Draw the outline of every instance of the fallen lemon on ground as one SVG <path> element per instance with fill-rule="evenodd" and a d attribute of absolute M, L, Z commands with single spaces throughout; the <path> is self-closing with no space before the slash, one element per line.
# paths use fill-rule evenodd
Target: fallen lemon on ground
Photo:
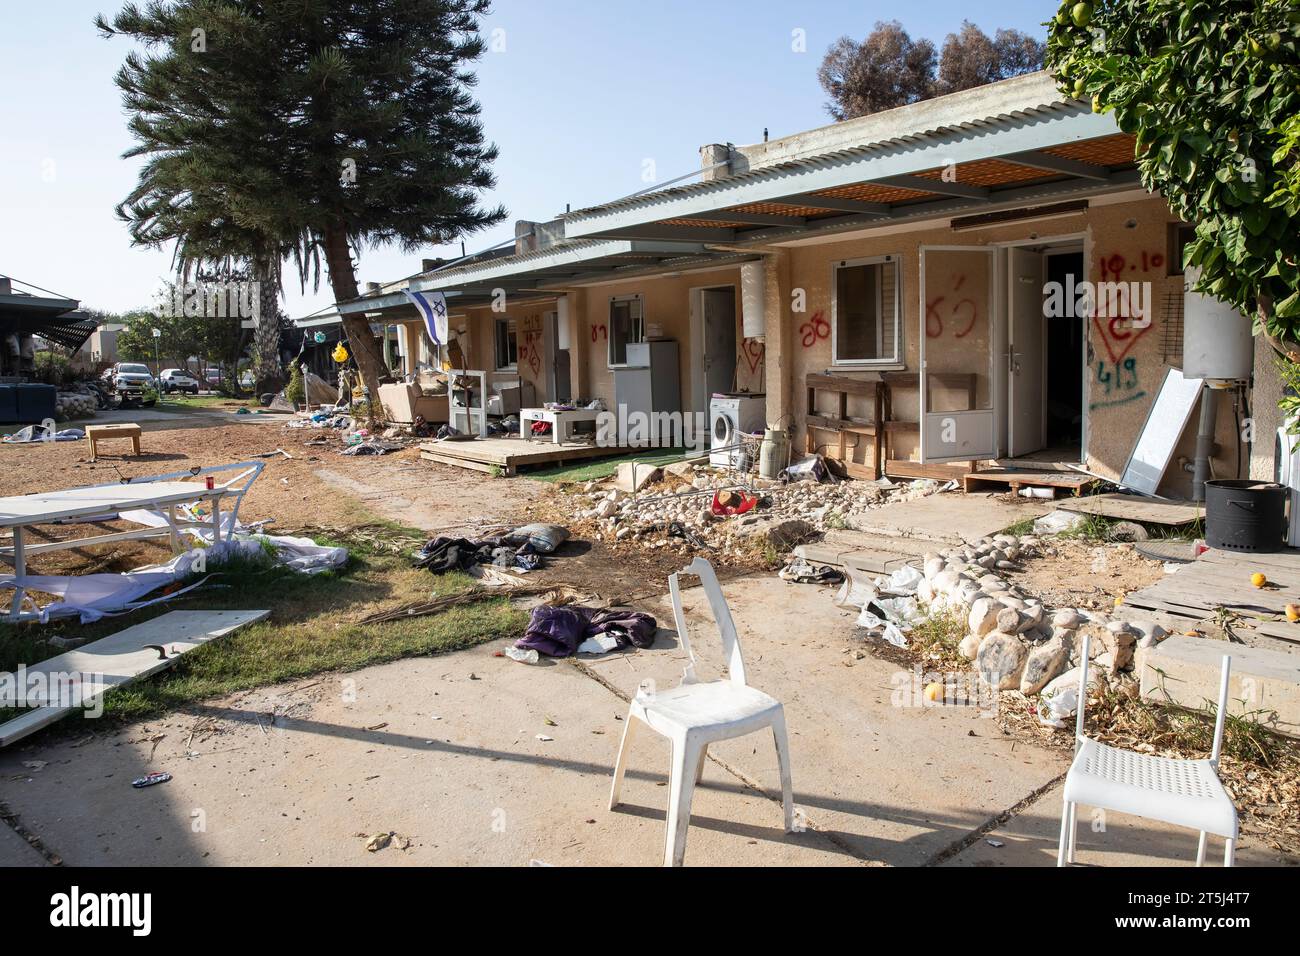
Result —
<path fill-rule="evenodd" d="M 1285 615 L 1287 620 L 1292 623 L 1300 621 L 1300 607 L 1294 604 L 1287 604 L 1285 608 Z"/>
<path fill-rule="evenodd" d="M 1251 575 L 1251 584 L 1257 588 L 1262 588 L 1268 583 L 1266 575 L 1261 572 L 1256 572 Z"/>
<path fill-rule="evenodd" d="M 937 683 L 932 683 L 927 685 L 924 691 L 924 697 L 927 701 L 936 702 L 943 700 L 943 693 L 944 689 L 942 684 Z"/>

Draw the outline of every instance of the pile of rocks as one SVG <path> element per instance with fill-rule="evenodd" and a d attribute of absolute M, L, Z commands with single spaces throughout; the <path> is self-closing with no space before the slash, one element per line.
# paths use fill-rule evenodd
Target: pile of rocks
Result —
<path fill-rule="evenodd" d="M 635 495 L 601 482 L 587 482 L 578 496 L 579 506 L 574 519 L 595 521 L 601 538 L 648 540 L 651 546 L 663 546 L 668 528 L 675 522 L 699 540 L 724 551 L 747 547 L 757 538 L 765 538 L 781 550 L 828 530 L 855 527 L 869 512 L 893 501 L 908 500 L 936 493 L 943 487 L 932 479 L 907 482 L 847 480 L 829 484 L 805 481 L 786 484 L 754 478 L 745 481 L 759 496 L 759 505 L 744 515 L 714 516 L 711 507 L 714 493 L 738 486 L 736 476 L 702 466 L 680 463 L 669 466 L 655 480 L 644 483 Z"/>
<path fill-rule="evenodd" d="M 93 417 L 97 407 L 96 399 L 92 394 L 85 392 L 59 390 L 56 394 L 55 412 L 57 420 L 64 421 L 71 419 L 77 419 Z"/>
<path fill-rule="evenodd" d="M 1122 605 L 1109 612 L 1071 608 L 1050 609 L 998 573 L 1020 568 L 1019 562 L 1034 555 L 1041 544 L 1037 537 L 1002 534 L 925 556 L 917 597 L 932 609 L 943 609 L 964 616 L 968 633 L 959 644 L 959 653 L 974 662 L 984 682 L 998 690 L 1019 690 L 1022 694 L 1051 693 L 1071 679 L 1066 670 L 1079 666 L 1083 635 L 1089 636 L 1095 679 L 1113 684 L 1134 698 L 1139 690 L 1133 671 L 1136 647 L 1153 645 L 1166 636 L 1165 630 L 1153 621 L 1121 619 Z"/>

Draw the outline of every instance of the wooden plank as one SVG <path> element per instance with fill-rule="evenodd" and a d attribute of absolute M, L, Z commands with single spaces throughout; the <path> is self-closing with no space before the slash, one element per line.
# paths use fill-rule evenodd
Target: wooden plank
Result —
<path fill-rule="evenodd" d="M 1126 494 L 1111 493 L 1081 497 L 1063 502 L 1060 509 L 1077 513 L 1090 514 L 1110 518 L 1173 526 L 1191 523 L 1204 516 L 1203 504 L 1185 501 L 1167 501 Z"/>
<path fill-rule="evenodd" d="M 497 469 L 506 467 L 498 465 L 466 459 L 450 457 L 427 451 L 421 451 L 420 457 L 425 460 L 433 461 L 437 463 L 451 465 L 490 474 Z"/>
<path fill-rule="evenodd" d="M 943 463 L 929 464 L 904 460 L 888 460 L 885 465 L 885 474 L 890 477 L 907 478 L 930 478 L 941 481 L 954 480 L 962 480 L 970 471 L 968 466 Z"/>
<path fill-rule="evenodd" d="M 964 475 L 963 480 L 964 490 L 969 491 L 986 485 L 1005 486 L 1015 493 L 1022 487 L 1048 487 L 1077 492 L 1098 480 L 1091 476 L 1057 472 L 1034 472 L 991 469 Z"/>
<path fill-rule="evenodd" d="M 173 666 L 184 653 L 270 615 L 270 610 L 232 610 L 210 611 L 173 611 L 26 668 L 29 687 L 23 689 L 25 706 L 41 705 L 0 726 L 0 748 L 7 745 L 79 709 L 93 705 L 106 691 L 153 675 Z M 14 706 L 17 702 L 17 687 L 0 684 L 0 706 Z M 52 684 L 61 697 L 57 704 L 45 707 Z M 30 683 L 34 675 L 43 675 L 40 686 Z M 73 684 L 65 677 L 76 674 L 80 679 Z M 147 644 L 165 647 L 164 655 Z"/>
<path fill-rule="evenodd" d="M 852 378 L 837 375 L 817 373 L 809 373 L 806 377 L 805 384 L 811 390 L 838 391 L 858 395 L 873 395 L 878 387 L 880 379 L 878 374 L 873 373 L 874 377 L 862 379 Z"/>
<path fill-rule="evenodd" d="M 839 419 L 826 416 L 807 416 L 805 422 L 807 427 L 831 431 L 842 431 L 871 436 L 876 436 L 877 428 L 874 424 L 862 419 L 850 418 Z"/>

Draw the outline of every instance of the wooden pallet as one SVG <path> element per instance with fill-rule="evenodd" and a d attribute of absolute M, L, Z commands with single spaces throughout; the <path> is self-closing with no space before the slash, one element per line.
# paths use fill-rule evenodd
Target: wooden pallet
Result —
<path fill-rule="evenodd" d="M 467 441 L 448 441 L 424 443 L 419 446 L 422 459 L 488 473 L 498 473 L 508 476 L 515 476 L 520 468 L 560 464 L 572 461 L 623 454 L 630 449 L 596 446 L 591 444 L 566 442 L 558 444 L 548 441 L 528 441 L 510 438 L 487 438 Z"/>
<path fill-rule="evenodd" d="M 983 470 L 963 475 L 963 487 L 966 492 L 974 490 L 988 490 L 990 486 L 1009 489 L 1011 493 L 1018 494 L 1021 488 L 1051 488 L 1069 491 L 1076 496 L 1099 480 L 1089 475 L 1061 472 L 1039 472 L 996 469 Z"/>
<path fill-rule="evenodd" d="M 977 462 L 955 463 L 924 463 L 907 460 L 888 460 L 885 464 L 885 474 L 891 478 L 916 479 L 932 479 L 942 481 L 956 480 L 961 481 L 976 470 Z"/>
<path fill-rule="evenodd" d="M 1271 554 L 1237 553 L 1211 549 L 1194 561 L 1149 587 L 1125 596 L 1124 606 L 1178 615 L 1198 621 L 1213 617 L 1221 606 L 1242 615 L 1258 634 L 1300 644 L 1300 625 L 1287 622 L 1284 616 L 1285 604 L 1300 602 L 1300 550 L 1289 549 Z M 1253 587 L 1250 578 L 1256 572 L 1264 572 L 1270 583 L 1264 588 Z"/>
<path fill-rule="evenodd" d="M 1172 526 L 1178 526 L 1192 523 L 1204 517 L 1204 504 L 1192 502 L 1149 498 L 1131 494 L 1113 493 L 1075 498 L 1061 504 L 1062 510 L 1117 519 Z"/>

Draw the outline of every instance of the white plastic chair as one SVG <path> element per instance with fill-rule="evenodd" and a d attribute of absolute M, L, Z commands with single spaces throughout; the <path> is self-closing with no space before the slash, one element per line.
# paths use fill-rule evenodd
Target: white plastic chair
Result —
<path fill-rule="evenodd" d="M 670 692 L 638 693 L 631 703 L 615 768 L 610 799 L 611 811 L 619 804 L 629 745 L 639 723 L 670 739 L 673 746 L 664 866 L 679 866 L 683 863 L 693 790 L 701 778 L 710 743 L 743 736 L 771 726 L 779 763 L 786 833 L 794 829 L 794 813 L 788 743 L 783 708 L 779 701 L 746 684 L 744 665 L 735 625 L 710 562 L 697 557 L 687 568 L 668 577 L 677 633 L 690 659 L 681 684 Z M 698 576 L 722 638 L 724 656 L 728 663 L 728 677 L 715 681 L 699 682 L 694 673 L 695 658 L 689 641 L 678 582 L 679 573 Z"/>
<path fill-rule="evenodd" d="M 1203 866 L 1209 832 L 1226 839 L 1224 866 L 1233 866 L 1238 829 L 1237 811 L 1217 774 L 1228 700 L 1231 657 L 1223 655 L 1220 688 L 1211 757 L 1207 760 L 1189 760 L 1143 755 L 1108 746 L 1086 737 L 1083 732 L 1088 670 L 1089 637 L 1084 637 L 1076 725 L 1076 754 L 1065 780 L 1064 797 L 1057 866 L 1075 862 L 1076 808 L 1081 803 L 1200 830 L 1196 866 Z"/>

